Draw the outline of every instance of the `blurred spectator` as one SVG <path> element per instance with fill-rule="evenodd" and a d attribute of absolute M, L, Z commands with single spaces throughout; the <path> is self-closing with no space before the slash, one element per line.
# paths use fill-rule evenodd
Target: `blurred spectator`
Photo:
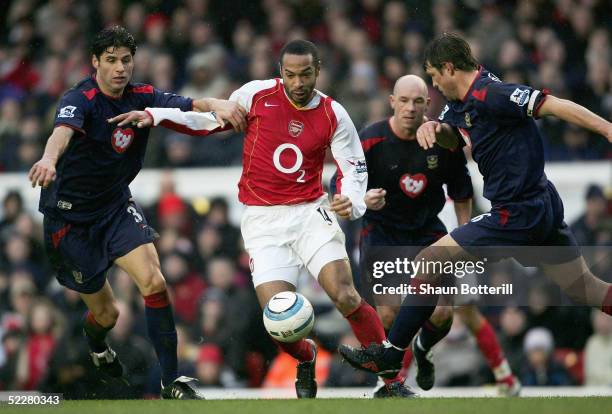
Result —
<path fill-rule="evenodd" d="M 551 332 L 545 328 L 537 327 L 529 330 L 525 336 L 524 345 L 524 350 L 526 357 L 525 365 L 523 367 L 520 380 L 524 386 L 563 386 L 572 385 L 572 380 L 565 368 L 553 360 L 554 342 Z"/>
<path fill-rule="evenodd" d="M 594 334 L 589 339 L 586 345 L 584 355 L 585 385 L 608 386 L 612 386 L 612 319 L 598 310 L 593 310 L 592 315 L 592 322 L 594 330 Z"/>
<path fill-rule="evenodd" d="M 579 245 L 586 246 L 606 245 L 612 242 L 612 236 L 609 229 L 605 227 L 605 218 L 607 215 L 607 200 L 601 187 L 592 183 L 588 188 L 585 195 L 586 207 L 584 214 L 579 217 L 575 222 L 571 224 L 571 229 Z"/>
<path fill-rule="evenodd" d="M 223 363 L 223 355 L 219 346 L 212 344 L 207 344 L 200 346 L 196 363 L 196 368 L 197 378 L 203 387 L 215 387 L 224 386 L 221 382 L 221 374 Z"/>
<path fill-rule="evenodd" d="M 55 346 L 63 333 L 63 319 L 60 313 L 53 306 L 50 302 L 43 300 L 39 300 L 33 304 L 29 311 L 28 318 L 26 322 L 26 336 L 24 346 L 20 351 L 16 374 L 18 389 L 31 390 L 36 390 L 40 384 L 44 381 L 47 375 L 49 363 Z"/>
<path fill-rule="evenodd" d="M 3 200 L 2 212 L 3 212 L 0 222 L 0 240 L 5 239 L 8 235 L 7 229 L 10 229 L 14 224 L 17 218 L 23 212 L 23 200 L 20 193 L 15 190 L 10 190 L 5 196 Z"/>
<path fill-rule="evenodd" d="M 188 260 L 176 251 L 161 257 L 160 260 L 162 264 L 162 272 L 167 282 L 174 306 L 175 314 L 178 321 L 187 324 L 191 324 L 195 322 L 197 315 L 197 305 L 206 287 L 201 275 L 190 270 Z"/>
<path fill-rule="evenodd" d="M 229 95 L 229 82 L 223 69 L 225 57 L 224 49 L 218 45 L 209 46 L 206 50 L 197 53 L 190 57 L 187 63 L 187 69 L 189 76 L 187 84 L 181 89 L 180 94 L 196 98 L 208 97 L 221 98 L 227 98 Z"/>
<path fill-rule="evenodd" d="M 518 308 L 514 307 L 506 307 L 502 312 L 500 316 L 500 325 L 501 331 L 499 334 L 499 341 L 511 368 L 514 373 L 519 373 L 523 360 L 523 339 L 526 329 L 526 316 L 524 312 Z"/>
<path fill-rule="evenodd" d="M 447 336 L 434 347 L 433 352 L 433 356 L 436 369 L 436 385 L 441 386 L 467 386 L 482 383 L 481 372 L 485 372 L 485 363 L 480 353 L 477 348 L 473 337 L 462 322 L 460 318 L 454 318 L 452 327 Z"/>

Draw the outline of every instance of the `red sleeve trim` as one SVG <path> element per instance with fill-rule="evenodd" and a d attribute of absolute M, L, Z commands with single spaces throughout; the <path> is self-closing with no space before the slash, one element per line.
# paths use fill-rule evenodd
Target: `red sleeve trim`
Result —
<path fill-rule="evenodd" d="M 225 127 L 221 128 L 221 127 L 215 129 L 211 131 L 205 130 L 193 130 L 183 125 L 172 122 L 172 121 L 165 120 L 160 122 L 160 125 L 169 129 L 185 134 L 192 136 L 206 136 L 215 133 L 228 130 L 232 128 L 232 125 L 228 122 Z"/>
<path fill-rule="evenodd" d="M 72 125 L 64 123 L 59 123 L 55 124 L 55 127 L 62 126 L 63 126 L 67 127 L 73 130 L 81 133 L 86 136 L 86 132 L 82 129 Z"/>
<path fill-rule="evenodd" d="M 542 97 L 540 100 L 533 113 L 535 118 L 538 118 L 539 116 L 539 111 L 541 107 L 547 98 L 549 91 L 548 89 L 545 89 L 541 91 L 542 95 Z"/>

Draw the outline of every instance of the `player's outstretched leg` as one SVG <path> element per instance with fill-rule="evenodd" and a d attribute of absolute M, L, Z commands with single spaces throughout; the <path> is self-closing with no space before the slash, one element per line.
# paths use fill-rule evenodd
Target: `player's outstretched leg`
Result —
<path fill-rule="evenodd" d="M 347 320 L 356 337 L 363 346 L 367 347 L 371 344 L 381 344 L 385 338 L 385 333 L 381 321 L 373 307 L 363 300 L 354 287 L 350 267 L 347 260 L 334 260 L 324 265 L 320 270 L 318 279 L 321 286 L 326 292 L 336 307 Z"/>
<path fill-rule="evenodd" d="M 116 305 L 112 291 L 107 280 L 101 290 L 92 294 L 79 293 L 81 297 L 87 305 L 88 309 L 83 318 L 83 333 L 87 340 L 89 345 L 91 358 L 94 365 L 102 374 L 115 378 L 119 378 L 123 376 L 124 372 L 124 368 L 116 354 L 108 345 L 106 342 L 107 333 L 113 328 L 119 315 L 119 311 Z"/>
<path fill-rule="evenodd" d="M 317 348 L 315 342 L 309 339 L 303 339 L 291 343 L 281 342 L 272 338 L 280 350 L 286 352 L 298 361 L 296 379 L 295 383 L 296 393 L 298 398 L 315 398 L 317 393 L 317 385 L 315 373 Z M 260 284 L 256 288 L 256 292 L 260 305 L 263 309 L 271 298 L 276 294 L 285 291 L 295 291 L 295 286 L 285 281 L 277 280 Z"/>
<path fill-rule="evenodd" d="M 373 307 L 363 300 L 354 287 L 350 268 L 346 260 L 334 260 L 324 265 L 319 272 L 319 283 L 331 298 L 338 310 L 342 313 L 349 323 L 356 337 L 365 349 L 382 349 L 385 338 L 385 333 L 381 320 Z M 403 384 L 403 379 L 397 376 L 399 369 L 386 370 L 385 367 L 377 367 L 374 371 L 385 380 L 385 389 L 383 393 L 386 398 L 391 397 L 405 398 L 415 396 L 413 392 Z"/>
<path fill-rule="evenodd" d="M 410 285 L 416 294 L 407 295 L 403 302 L 386 341 L 382 346 L 374 345 L 362 350 L 355 349 L 345 345 L 340 346 L 339 350 L 344 359 L 356 368 L 375 373 L 387 378 L 394 376 L 399 372 L 405 351 L 410 345 L 414 337 L 426 320 L 428 320 L 436 307 L 440 295 L 433 289 L 439 285 L 441 276 L 434 274 L 427 274 L 422 271 L 411 280 Z M 431 246 L 421 251 L 414 261 L 423 263 L 452 261 L 465 254 L 453 239 L 448 235 L 439 240 Z M 422 270 L 428 269 L 427 265 Z"/>
<path fill-rule="evenodd" d="M 541 267 L 546 276 L 558 284 L 561 288 L 571 299 L 577 303 L 585 304 L 596 308 L 607 314 L 612 316 L 612 284 L 602 280 L 595 276 L 590 270 L 582 255 L 579 257 L 566 263 L 558 264 L 542 264 Z"/>
<path fill-rule="evenodd" d="M 438 306 L 429 320 L 424 323 L 419 334 L 412 344 L 412 349 L 417 368 L 416 383 L 424 390 L 428 390 L 433 387 L 435 380 L 435 369 L 432 359 L 432 354 L 431 350 L 433 346 L 445 337 L 450 330 L 453 319 L 453 311 L 451 306 Z"/>
<path fill-rule="evenodd" d="M 493 373 L 501 395 L 510 396 L 519 396 L 521 389 L 521 384 L 517 377 L 513 375 L 509 365 L 499 344 L 495 333 L 492 327 L 479 311 L 475 305 L 464 305 L 457 308 L 457 313 L 463 322 L 475 337 L 477 344 L 487 363 Z"/>
<path fill-rule="evenodd" d="M 140 246 L 115 261 L 118 266 L 128 273 L 136 283 L 144 299 L 145 305 L 145 314 L 148 334 L 156 352 L 162 373 L 162 388 L 161 397 L 165 399 L 204 399 L 203 395 L 198 391 L 198 383 L 196 379 L 178 375 L 177 336 L 172 308 L 168 295 L 164 278 L 161 273 L 158 256 L 153 244 L 149 243 Z"/>
<path fill-rule="evenodd" d="M 391 327 L 400 308 L 401 302 L 401 298 L 396 295 L 389 295 L 382 297 L 378 295 L 374 298 L 377 303 L 376 309 L 381 321 L 386 334 Z M 407 349 L 402 365 L 402 369 L 395 378 L 390 379 L 384 378 L 379 376 L 377 383 L 373 391 L 373 398 L 377 399 L 393 397 L 394 392 L 390 392 L 395 386 L 391 385 L 397 382 L 404 384 L 412 357 L 412 352 Z M 413 392 L 409 390 L 412 397 Z M 379 302 L 385 304 L 379 304 Z"/>

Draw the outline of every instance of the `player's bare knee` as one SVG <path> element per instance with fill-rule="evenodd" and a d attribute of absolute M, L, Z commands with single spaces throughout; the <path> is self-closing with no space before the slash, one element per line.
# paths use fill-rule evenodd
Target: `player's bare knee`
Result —
<path fill-rule="evenodd" d="M 361 297 L 356 290 L 353 285 L 342 285 L 336 292 L 335 296 L 331 298 L 338 310 L 343 314 L 349 313 L 360 305 L 361 301 Z"/>
<path fill-rule="evenodd" d="M 159 270 L 152 269 L 148 275 L 143 278 L 140 288 L 143 295 L 149 295 L 161 292 L 166 290 L 166 282 L 163 276 Z"/>
<path fill-rule="evenodd" d="M 430 318 L 430 320 L 436 327 L 446 326 L 452 322 L 453 318 L 453 311 L 452 307 L 448 306 L 437 306 L 434 312 Z"/>
<path fill-rule="evenodd" d="M 112 302 L 107 305 L 101 308 L 94 313 L 94 317 L 96 321 L 102 326 L 106 328 L 112 328 L 116 323 L 120 314 L 120 312 L 115 302 Z"/>

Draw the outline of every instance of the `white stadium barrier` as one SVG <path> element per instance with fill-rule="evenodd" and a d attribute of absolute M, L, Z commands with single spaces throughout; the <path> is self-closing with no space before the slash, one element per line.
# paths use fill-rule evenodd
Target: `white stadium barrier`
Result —
<path fill-rule="evenodd" d="M 587 186 L 591 183 L 596 183 L 604 187 L 612 188 L 612 163 L 608 161 L 592 162 L 548 163 L 545 170 L 548 177 L 556 186 L 564 202 L 566 220 L 569 224 L 581 214 L 584 208 L 584 197 Z M 235 223 L 239 223 L 242 207 L 237 198 L 237 185 L 241 171 L 241 167 L 227 167 L 225 168 L 209 168 L 175 169 L 173 173 L 178 194 L 187 199 L 202 197 L 225 196 L 231 206 L 231 220 Z M 40 189 L 33 189 L 29 186 L 26 173 L 7 173 L 0 175 L 0 199 L 11 189 L 20 190 L 29 211 L 36 212 Z M 159 194 L 159 179 L 164 170 L 149 169 L 141 171 L 132 184 L 131 189 L 137 201 L 146 205 L 156 200 Z M 481 210 L 487 210 L 491 204 L 482 197 L 482 178 L 474 162 L 470 162 L 469 167 L 474 186 L 477 204 Z M 452 229 L 456 224 L 451 203 L 448 203 L 442 214 L 443 221 Z M 335 169 L 334 165 L 328 164 L 324 171 L 323 179 L 327 184 Z"/>

